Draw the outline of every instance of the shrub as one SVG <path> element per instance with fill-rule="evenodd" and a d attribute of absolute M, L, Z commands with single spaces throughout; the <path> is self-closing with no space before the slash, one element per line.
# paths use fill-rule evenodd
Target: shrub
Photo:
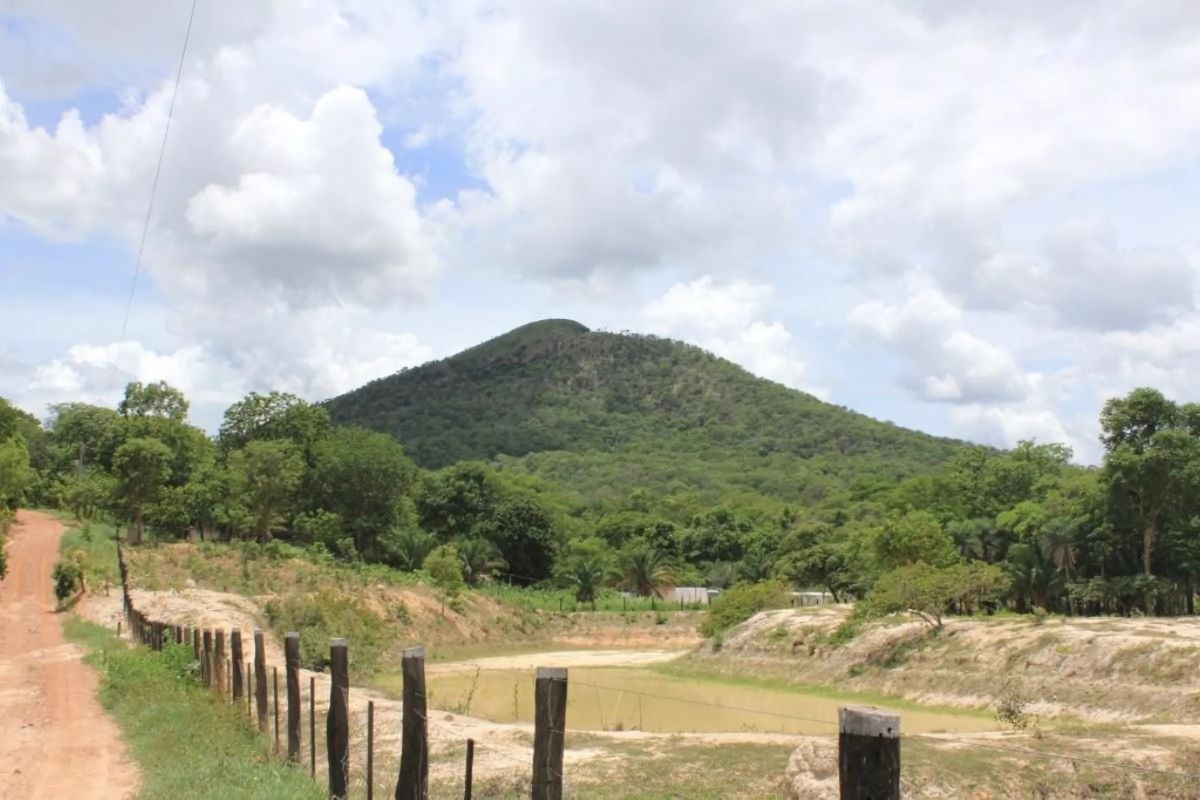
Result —
<path fill-rule="evenodd" d="M 350 668 L 358 676 L 367 677 L 376 669 L 387 640 L 386 622 L 357 598 L 328 592 L 322 592 L 312 595 L 291 595 L 268 602 L 265 608 L 270 626 L 280 638 L 288 631 L 299 631 L 302 663 L 308 668 L 319 671 L 323 670 L 329 665 L 329 641 L 333 638 L 344 638 L 348 639 Z"/>
<path fill-rule="evenodd" d="M 60 559 L 53 568 L 52 575 L 55 585 L 54 589 L 55 595 L 60 604 L 65 602 L 74 594 L 82 579 L 83 571 L 77 559 Z"/>
<path fill-rule="evenodd" d="M 700 625 L 700 633 L 706 637 L 710 637 L 748 619 L 756 613 L 765 609 L 783 607 L 788 604 L 788 596 L 783 584 L 777 581 L 765 581 L 751 584 L 739 584 L 717 596 L 710 605 L 705 618 Z"/>

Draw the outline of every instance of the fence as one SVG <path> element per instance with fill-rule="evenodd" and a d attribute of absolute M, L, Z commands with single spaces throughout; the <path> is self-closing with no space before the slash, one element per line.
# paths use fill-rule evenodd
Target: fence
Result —
<path fill-rule="evenodd" d="M 281 707 L 279 667 L 268 664 L 264 631 L 253 630 L 253 658 L 246 650 L 241 630 L 217 630 L 153 620 L 133 606 L 123 552 L 118 547 L 125 624 L 133 641 L 159 651 L 169 644 L 191 647 L 198 681 L 236 706 L 244 703 L 247 716 L 265 736 L 273 735 L 273 752 L 302 767 L 304 712 L 307 705 L 308 750 L 307 765 L 314 780 L 318 775 L 318 680 L 328 683 L 328 700 L 324 705 L 324 768 L 331 798 L 348 798 L 352 788 L 364 787 L 363 796 L 373 800 L 377 786 L 377 709 L 373 699 L 359 705 L 357 719 L 365 719 L 365 765 L 362 776 L 354 776 L 350 754 L 352 709 L 349 681 L 349 646 L 345 638 L 330 641 L 330 675 L 309 675 L 306 699 L 302 694 L 299 633 L 289 632 L 284 638 L 284 697 Z M 564 771 L 568 670 L 541 666 L 534 675 L 534 738 L 532 748 L 463 736 L 462 796 L 470 800 L 478 752 L 491 760 L 517 766 L 527 775 L 533 800 L 561 800 L 571 788 Z M 901 733 L 899 715 L 874 708 L 841 707 L 836 721 L 757 709 L 738 710 L 838 728 L 838 774 L 841 800 L 898 800 L 900 796 Z M 401 730 L 394 796 L 399 800 L 423 800 L 428 796 L 430 768 L 430 728 L 439 730 L 444 739 L 455 739 L 460 734 L 431 720 L 426 701 L 424 648 L 404 650 L 402 661 L 402 701 L 398 726 Z M 1172 777 L 1200 785 L 1200 775 L 991 742 L 955 738 L 957 744 L 1029 756 L 1095 765 L 1118 771 Z M 622 693 L 729 710 L 732 706 L 621 689 Z M 574 682 L 583 689 L 611 689 L 581 681 Z M 903 739 L 928 738 L 924 735 L 906 735 Z"/>

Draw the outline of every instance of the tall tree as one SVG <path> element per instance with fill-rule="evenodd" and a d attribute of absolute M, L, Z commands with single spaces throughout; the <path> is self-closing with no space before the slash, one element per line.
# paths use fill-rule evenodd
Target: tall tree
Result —
<path fill-rule="evenodd" d="M 163 381 L 152 383 L 131 382 L 126 387 L 124 397 L 118 405 L 118 412 L 125 417 L 156 417 L 183 421 L 187 416 L 189 404 L 182 392 Z"/>
<path fill-rule="evenodd" d="M 1169 528 L 1183 526 L 1197 511 L 1200 483 L 1200 440 L 1196 422 L 1200 416 L 1195 405 L 1179 406 L 1154 389 L 1138 388 L 1123 398 L 1113 398 L 1106 403 L 1101 414 L 1102 439 L 1107 450 L 1103 472 L 1112 516 L 1118 525 L 1127 524 L 1140 533 L 1143 573 L 1149 577 L 1155 574 L 1156 547 L 1160 534 Z"/>
<path fill-rule="evenodd" d="M 237 449 L 256 439 L 288 439 L 298 446 L 307 459 L 311 456 L 314 447 L 330 432 L 329 413 L 321 406 L 311 404 L 292 394 L 273 391 L 268 394 L 253 392 L 226 409 L 219 431 L 219 442 L 225 450 Z"/>
<path fill-rule="evenodd" d="M 260 543 L 269 542 L 274 528 L 286 520 L 286 512 L 292 509 L 304 470 L 304 463 L 297 447 L 289 441 L 251 441 L 246 447 L 231 454 L 229 460 L 229 468 L 251 517 L 255 535 Z"/>
<path fill-rule="evenodd" d="M 353 538 L 356 550 L 364 558 L 379 560 L 384 556 L 379 538 L 399 523 L 400 502 L 408 497 L 417 478 L 417 469 L 398 444 L 391 436 L 359 428 L 344 427 L 336 429 L 315 445 L 309 502 L 314 506 L 340 515 L 344 531 Z"/>
<path fill-rule="evenodd" d="M 166 445 L 156 439 L 146 438 L 131 438 L 118 448 L 113 457 L 113 468 L 118 480 L 119 492 L 131 515 L 130 543 L 141 543 L 143 530 L 143 514 L 147 504 L 154 501 L 170 476 L 172 453 Z"/>

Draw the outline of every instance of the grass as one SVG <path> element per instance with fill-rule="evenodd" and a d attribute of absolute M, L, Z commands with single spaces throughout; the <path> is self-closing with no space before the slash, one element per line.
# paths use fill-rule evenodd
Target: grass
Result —
<path fill-rule="evenodd" d="M 94 590 L 106 585 L 119 589 L 120 583 L 115 536 L 116 531 L 112 526 L 100 523 L 72 523 L 78 527 L 70 527 L 64 534 L 60 543 L 60 552 L 65 554 L 75 551 L 81 552 L 89 586 Z"/>
<path fill-rule="evenodd" d="M 268 742 L 253 729 L 242 712 L 224 704 L 194 681 L 190 648 L 169 645 L 160 654 L 144 648 L 127 649 L 106 629 L 72 617 L 65 622 L 66 635 L 91 651 L 85 660 L 101 675 L 100 701 L 118 723 L 142 776 L 138 800 L 227 800 L 232 797 L 247 800 L 319 800 L 326 795 L 303 771 L 267 755 Z"/>
<path fill-rule="evenodd" d="M 619 592 L 609 589 L 601 590 L 594 603 L 577 601 L 573 591 L 566 589 L 527 588 L 498 584 L 486 584 L 476 588 L 480 593 L 512 606 L 529 610 L 573 612 L 642 612 L 651 611 L 670 612 L 703 610 L 708 606 L 698 603 L 684 603 L 681 609 L 680 602 L 646 597 L 622 597 Z"/>

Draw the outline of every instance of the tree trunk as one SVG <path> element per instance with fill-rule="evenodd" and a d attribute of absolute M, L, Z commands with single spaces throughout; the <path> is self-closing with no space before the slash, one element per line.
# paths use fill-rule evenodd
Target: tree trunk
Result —
<path fill-rule="evenodd" d="M 1148 576 L 1153 576 L 1153 553 L 1156 536 L 1156 528 L 1152 522 L 1147 522 L 1143 531 L 1143 559 L 1144 573 Z M 1147 591 L 1144 599 L 1145 613 L 1149 616 L 1154 615 L 1154 600 L 1152 591 Z"/>
<path fill-rule="evenodd" d="M 133 524 L 130 531 L 130 543 L 135 545 L 141 543 L 142 537 L 142 507 L 139 505 L 135 508 Z"/>

